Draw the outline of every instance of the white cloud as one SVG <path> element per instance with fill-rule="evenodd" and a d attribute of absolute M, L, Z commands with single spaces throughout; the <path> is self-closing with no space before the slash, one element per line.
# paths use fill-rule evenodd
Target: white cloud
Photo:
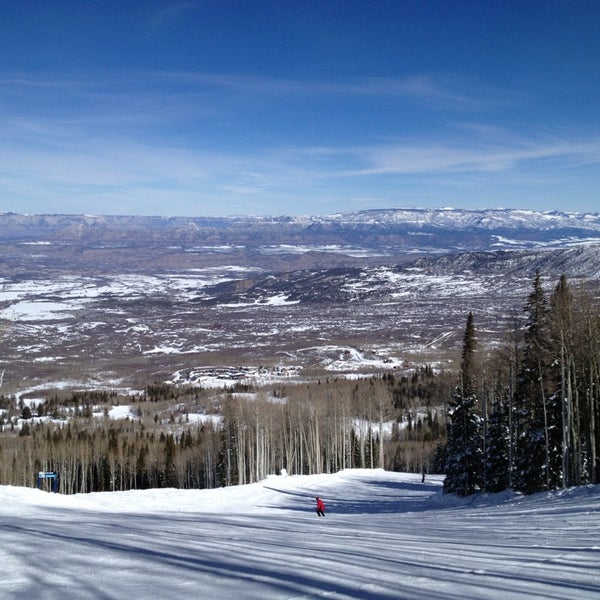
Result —
<path fill-rule="evenodd" d="M 344 175 L 418 174 L 429 173 L 434 174 L 443 172 L 504 171 L 518 168 L 524 164 L 540 161 L 561 161 L 563 166 L 570 165 L 600 163 L 600 139 L 594 138 L 587 140 L 530 140 L 522 139 L 512 145 L 487 143 L 482 143 L 477 140 L 455 142 L 451 140 L 415 142 L 339 150 L 333 150 L 334 153 L 345 153 L 364 166 L 360 168 L 344 171 Z"/>

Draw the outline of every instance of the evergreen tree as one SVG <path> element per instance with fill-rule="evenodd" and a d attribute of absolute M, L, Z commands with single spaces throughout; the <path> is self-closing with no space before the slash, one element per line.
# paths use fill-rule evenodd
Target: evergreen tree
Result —
<path fill-rule="evenodd" d="M 447 444 L 440 441 L 436 446 L 435 449 L 432 461 L 432 471 L 435 473 L 444 473 L 446 469 L 447 459 Z"/>
<path fill-rule="evenodd" d="M 550 299 L 549 322 L 549 331 L 552 352 L 551 369 L 553 392 L 549 398 L 548 409 L 548 472 L 550 488 L 566 487 L 573 478 L 570 465 L 574 464 L 574 458 L 571 454 L 572 445 L 571 424 L 573 409 L 572 381 L 578 379 L 571 369 L 574 353 L 574 329 L 573 316 L 574 300 L 566 276 L 562 275 Z"/>
<path fill-rule="evenodd" d="M 218 485 L 224 487 L 239 484 L 238 479 L 236 455 L 237 451 L 237 440 L 235 436 L 235 424 L 224 418 L 220 439 L 220 442 L 216 468 L 216 476 Z"/>
<path fill-rule="evenodd" d="M 476 345 L 473 314 L 469 313 L 464 336 L 461 366 L 461 380 L 452 398 L 450 405 L 450 421 L 447 446 L 446 475 L 444 482 L 444 491 L 465 496 L 473 494 L 482 487 L 483 463 L 483 442 L 481 434 L 481 419 L 477 411 L 477 397 L 475 389 L 475 372 L 474 353 Z"/>
<path fill-rule="evenodd" d="M 165 438 L 164 443 L 164 487 L 177 487 L 177 479 L 175 473 L 175 459 L 177 450 L 174 438 L 172 434 L 168 434 Z"/>
<path fill-rule="evenodd" d="M 501 399 L 494 404 L 489 420 L 487 435 L 486 453 L 485 462 L 485 487 L 487 491 L 496 493 L 508 489 L 510 480 L 509 473 L 510 466 L 509 449 L 510 440 L 507 402 Z"/>
<path fill-rule="evenodd" d="M 539 271 L 535 275 L 533 290 L 524 309 L 528 316 L 524 337 L 524 347 L 517 381 L 516 406 L 517 445 L 515 459 L 514 488 L 525 493 L 532 493 L 550 488 L 550 442 L 549 429 L 552 422 L 552 412 L 549 400 L 553 391 L 550 365 L 551 359 L 548 323 L 548 310 L 547 303 L 541 283 L 541 277 Z"/>

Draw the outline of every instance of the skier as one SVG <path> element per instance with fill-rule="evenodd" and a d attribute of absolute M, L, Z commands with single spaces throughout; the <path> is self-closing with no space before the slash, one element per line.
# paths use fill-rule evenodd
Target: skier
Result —
<path fill-rule="evenodd" d="M 319 517 L 324 517 L 325 515 L 325 507 L 324 503 L 320 497 L 316 497 L 316 512 Z"/>

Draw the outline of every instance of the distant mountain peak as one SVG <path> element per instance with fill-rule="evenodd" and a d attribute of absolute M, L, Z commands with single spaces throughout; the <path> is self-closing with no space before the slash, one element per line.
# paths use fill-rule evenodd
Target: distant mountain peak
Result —
<path fill-rule="evenodd" d="M 13 213 L 0 213 L 0 241 L 46 241 L 59 240 L 63 243 L 137 245 L 167 242 L 181 244 L 238 245 L 248 248 L 301 247 L 314 251 L 327 247 L 364 248 L 389 255 L 432 254 L 508 249 L 523 249 L 545 247 L 564 247 L 584 243 L 600 243 L 600 214 L 503 208 L 488 209 L 410 208 L 373 209 L 321 216 L 280 216 L 182 217 L 119 215 L 94 216 L 84 215 L 21 215 Z"/>

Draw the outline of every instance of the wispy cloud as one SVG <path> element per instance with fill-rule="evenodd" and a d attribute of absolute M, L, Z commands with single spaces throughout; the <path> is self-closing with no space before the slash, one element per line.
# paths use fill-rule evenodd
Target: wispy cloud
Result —
<path fill-rule="evenodd" d="M 377 114 L 380 102 L 405 102 L 410 104 L 410 110 L 423 114 L 429 111 L 433 114 L 446 111 L 456 114 L 478 112 L 511 100 L 509 94 L 491 93 L 483 87 L 457 82 L 440 81 L 428 75 L 399 78 L 372 77 L 331 80 L 311 80 L 272 78 L 189 72 L 142 72 L 117 74 L 112 73 L 67 74 L 59 78 L 51 78 L 41 74 L 10 74 L 0 78 L 5 101 L 0 114 L 3 118 L 27 117 L 50 120 L 81 127 L 117 127 L 138 129 L 137 134 L 151 134 L 153 127 L 176 126 L 181 123 L 218 119 L 249 123 L 248 111 L 253 119 L 262 112 L 263 118 L 295 107 L 298 120 L 308 115 L 306 107 L 310 105 L 335 112 L 364 100 L 361 109 Z M 400 107 L 393 104 L 399 112 L 396 121 L 404 120 Z"/>
<path fill-rule="evenodd" d="M 437 178 L 452 177 L 452 184 L 457 185 L 471 174 L 502 173 L 504 177 L 541 178 L 541 173 L 532 169 L 522 169 L 528 162 L 597 160 L 600 141 L 532 146 L 528 148 L 460 148 L 438 144 L 359 149 L 319 149 L 313 152 L 304 148 L 289 148 L 245 154 L 208 152 L 201 150 L 140 144 L 124 139 L 119 143 L 115 140 L 89 140 L 86 146 L 66 140 L 52 148 L 3 147 L 0 153 L 0 181 L 4 191 L 23 189 L 24 181 L 29 189 L 45 196 L 68 196 L 93 203 L 95 198 L 110 197 L 121 202 L 143 201 L 144 196 L 163 199 L 192 198 L 224 202 L 232 207 L 253 197 L 265 202 L 303 196 L 316 203 L 319 198 L 345 195 L 349 197 L 377 189 L 377 177 L 396 177 L 399 184 L 407 176 L 430 184 Z M 358 164 L 365 162 L 365 168 L 346 169 L 349 163 Z M 356 188 L 357 180 L 361 181 L 361 192 Z M 547 168 L 548 175 L 553 176 L 553 168 Z"/>
<path fill-rule="evenodd" d="M 349 176 L 370 176 L 386 174 L 422 174 L 506 171 L 537 163 L 560 161 L 563 166 L 575 166 L 587 164 L 600 164 L 600 136 L 587 139 L 558 139 L 551 137 L 545 139 L 531 138 L 516 138 L 512 144 L 502 143 L 483 143 L 475 139 L 470 140 L 456 139 L 444 135 L 442 140 L 429 140 L 373 146 L 348 148 L 315 149 L 316 154 L 336 156 L 340 162 L 352 162 L 356 167 L 341 171 L 340 175 Z"/>
<path fill-rule="evenodd" d="M 359 77 L 328 80 L 274 78 L 189 72 L 164 72 L 166 73 L 148 74 L 148 78 L 157 78 L 174 86 L 185 85 L 187 89 L 191 88 L 206 89 L 219 89 L 246 94 L 270 96 L 300 96 L 314 100 L 329 100 L 334 97 L 376 97 L 414 100 L 427 103 L 439 108 L 470 110 L 502 104 L 514 104 L 516 95 L 498 90 L 491 90 L 482 85 L 452 80 L 438 80 L 430 75 L 418 75 L 403 77 Z"/>
<path fill-rule="evenodd" d="M 182 1 L 171 2 L 160 8 L 151 12 L 148 21 L 149 27 L 153 30 L 160 29 L 175 22 L 184 17 L 191 12 L 197 12 L 201 7 L 200 2 L 195 2 L 188 0 L 180 0 Z"/>

